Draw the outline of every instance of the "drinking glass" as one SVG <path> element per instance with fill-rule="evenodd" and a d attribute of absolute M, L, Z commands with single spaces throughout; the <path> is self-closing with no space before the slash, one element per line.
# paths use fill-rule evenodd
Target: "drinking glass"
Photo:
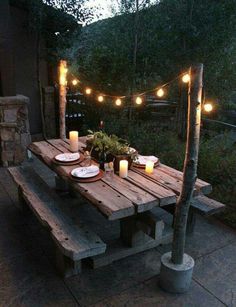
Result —
<path fill-rule="evenodd" d="M 91 156 L 91 152 L 87 151 L 85 151 L 84 154 L 84 164 L 83 162 L 84 166 L 91 166 L 92 160 Z"/>
<path fill-rule="evenodd" d="M 110 163 L 105 163 L 104 165 L 105 173 L 105 177 L 110 180 L 112 180 L 114 175 L 114 167 L 113 162 L 108 162 Z"/>

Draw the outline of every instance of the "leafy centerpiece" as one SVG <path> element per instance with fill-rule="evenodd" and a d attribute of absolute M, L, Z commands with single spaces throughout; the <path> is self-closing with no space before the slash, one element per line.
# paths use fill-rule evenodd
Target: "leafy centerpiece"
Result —
<path fill-rule="evenodd" d="M 130 168 L 133 160 L 136 156 L 137 152 L 129 146 L 129 143 L 125 140 L 115 135 L 109 135 L 105 132 L 101 131 L 94 132 L 89 130 L 89 135 L 87 141 L 87 148 L 91 153 L 92 157 L 99 161 L 101 169 L 103 167 L 104 163 L 114 161 L 114 168 L 115 172 L 119 172 L 119 164 L 120 160 L 127 160 L 129 164 L 129 168 Z"/>

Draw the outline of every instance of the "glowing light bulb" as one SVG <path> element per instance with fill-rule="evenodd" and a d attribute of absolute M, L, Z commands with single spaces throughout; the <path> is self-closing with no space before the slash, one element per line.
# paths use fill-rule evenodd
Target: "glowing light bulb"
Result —
<path fill-rule="evenodd" d="M 65 86 L 67 85 L 67 81 L 65 75 L 61 75 L 60 78 L 60 85 Z"/>
<path fill-rule="evenodd" d="M 163 97 L 165 93 L 163 89 L 161 88 L 156 92 L 158 93 L 156 93 L 158 97 Z"/>
<path fill-rule="evenodd" d="M 104 97 L 101 95 L 99 95 L 97 99 L 98 99 L 99 102 L 103 102 L 104 101 Z"/>
<path fill-rule="evenodd" d="M 190 80 L 190 75 L 187 73 L 183 75 L 182 80 L 184 83 L 188 83 Z"/>
<path fill-rule="evenodd" d="M 211 103 L 205 103 L 204 106 L 204 110 L 207 112 L 211 112 L 213 109 L 213 107 Z"/>
<path fill-rule="evenodd" d="M 137 105 L 141 105 L 143 101 L 142 102 L 142 98 L 138 96 L 135 101 Z"/>
<path fill-rule="evenodd" d="M 72 83 L 75 87 L 78 83 L 78 80 L 77 79 L 73 79 L 75 80 L 72 80 Z"/>
<path fill-rule="evenodd" d="M 85 91 L 86 94 L 89 95 L 92 93 L 92 89 L 90 88 L 86 88 Z"/>
<path fill-rule="evenodd" d="M 117 98 L 115 102 L 116 106 L 121 106 L 122 102 L 121 99 L 118 98 L 118 100 Z"/>

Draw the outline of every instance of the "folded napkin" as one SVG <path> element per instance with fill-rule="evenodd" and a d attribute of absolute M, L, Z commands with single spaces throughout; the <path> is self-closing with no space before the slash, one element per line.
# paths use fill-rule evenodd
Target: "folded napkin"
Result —
<path fill-rule="evenodd" d="M 147 161 L 151 161 L 155 163 L 159 162 L 158 161 L 158 158 L 154 156 L 146 156 L 138 155 L 136 161 L 135 159 L 135 163 L 143 165 L 145 165 Z"/>

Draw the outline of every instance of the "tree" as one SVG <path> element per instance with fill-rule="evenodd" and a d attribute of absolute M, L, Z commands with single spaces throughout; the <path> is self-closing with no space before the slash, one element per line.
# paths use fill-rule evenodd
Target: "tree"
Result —
<path fill-rule="evenodd" d="M 87 0 L 43 0 L 44 3 L 55 8 L 60 10 L 65 13 L 73 16 L 79 24 L 84 25 L 89 24 L 87 23 L 91 22 L 94 17 L 94 11 L 84 5 L 89 1 Z"/>

